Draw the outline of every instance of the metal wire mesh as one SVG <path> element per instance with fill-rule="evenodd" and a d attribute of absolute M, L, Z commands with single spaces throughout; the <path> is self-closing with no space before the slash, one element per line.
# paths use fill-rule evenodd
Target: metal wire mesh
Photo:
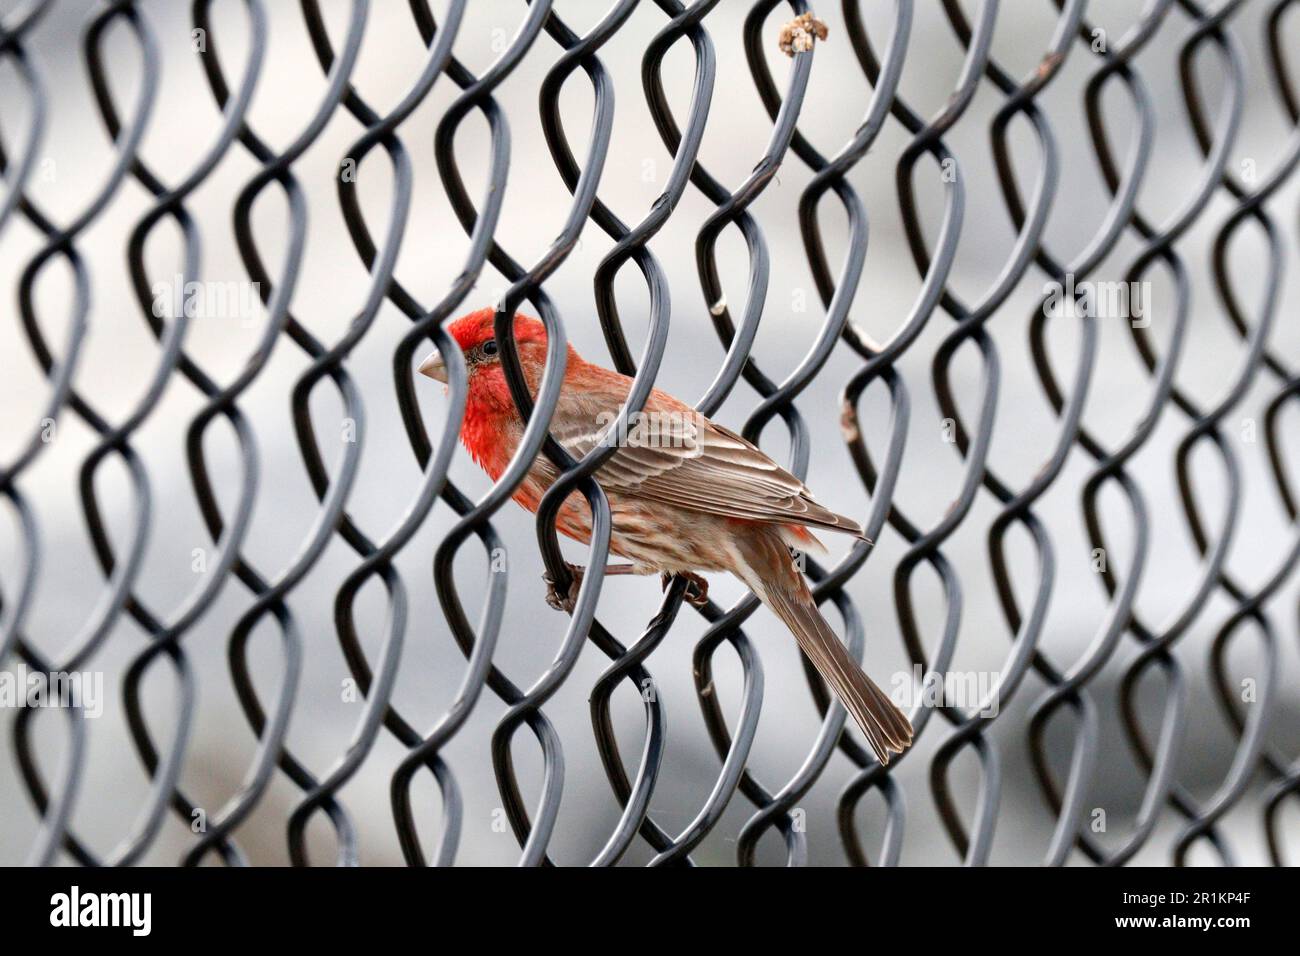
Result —
<path fill-rule="evenodd" d="M 1286 862 L 1300 780 L 1295 674 L 1298 556 L 1294 334 L 1300 99 L 1293 76 L 1298 4 L 1151 0 L 1113 40 L 1085 3 L 855 3 L 824 11 L 829 39 L 786 60 L 775 37 L 806 2 L 719 3 L 467 4 L 192 2 L 182 23 L 174 6 L 120 0 L 78 10 L 80 78 L 49 65 L 78 5 L 38 0 L 4 12 L 0 242 L 6 242 L 4 362 L 12 387 L 0 488 L 9 508 L 0 608 L 0 666 L 45 674 L 110 672 L 129 747 L 106 747 L 81 707 L 11 711 L 4 862 L 119 864 L 147 861 L 257 863 L 272 836 L 293 861 L 361 862 L 368 833 L 412 864 L 454 864 L 507 825 L 518 862 L 954 862 Z M 594 475 L 612 446 L 575 463 L 546 434 L 559 379 L 530 400 L 511 347 L 503 351 L 518 403 L 530 411 L 522 456 L 478 498 L 452 477 L 467 380 L 455 362 L 445 401 L 416 381 L 413 366 L 494 283 L 499 338 L 516 308 L 538 315 L 552 339 L 547 371 L 559 373 L 567 340 L 601 331 L 609 365 L 635 377 L 629 416 L 676 361 L 669 328 L 705 351 L 704 315 L 717 333 L 698 409 L 725 418 L 756 396 L 742 430 L 808 477 L 819 427 L 840 425 L 850 460 L 820 477 L 873 539 L 807 571 L 867 670 L 889 652 L 924 680 L 969 671 L 968 647 L 996 679 L 978 699 L 912 707 L 918 747 L 888 768 L 874 762 L 810 668 L 800 700 L 767 687 L 751 595 L 704 607 L 702 634 L 683 636 L 685 583 L 674 581 L 639 634 L 596 616 L 619 602 L 589 573 L 565 629 L 536 609 L 506 616 L 538 549 L 508 501 L 533 454 L 549 454 L 565 471 L 535 527 L 545 568 L 568 580 L 550 517 L 570 491 L 590 502 L 597 532 L 584 564 L 606 561 L 611 513 Z M 213 368 L 190 308 L 159 308 L 159 289 L 212 291 L 203 251 L 231 222 L 241 284 L 258 299 L 236 363 Z M 798 343 L 759 355 L 763 333 L 785 310 L 766 217 L 793 215 L 815 298 Z M 644 170 L 611 161 L 618 114 L 639 96 L 670 163 L 649 201 L 616 214 L 609 192 Z M 133 324 L 154 340 L 125 401 L 85 382 L 95 330 Z M 178 487 L 206 530 L 189 585 L 173 601 L 150 557 L 173 524 Z M 508 222 L 508 207 L 545 165 L 570 194 L 535 255 Z M 360 261 L 365 289 L 328 324 L 300 306 L 313 258 Z M 770 122 L 724 147 L 752 170 L 740 178 L 710 171 L 709 132 L 755 93 Z M 346 734 L 313 735 L 321 688 L 303 674 L 322 655 L 346 663 Z M 1084 303 L 1089 282 L 1148 288 L 1152 321 L 1114 321 L 1051 299 Z M 905 309 L 880 309 L 868 261 L 891 243 L 884 216 L 898 216 L 891 270 L 911 269 Z M 1066 252 L 1052 237 L 1053 210 L 1100 182 L 1104 199 Z M 109 159 L 74 187 L 42 172 L 91 137 L 105 138 Z M 446 649 L 437 708 L 401 688 L 430 644 Z M 387 528 L 366 503 L 365 468 L 406 470 Z M 517 147 L 502 88 L 532 88 L 542 137 Z M 307 42 L 318 75 L 294 90 L 270 73 L 280 45 Z M 692 203 L 694 284 L 656 237 Z M 273 548 L 257 529 L 310 489 L 309 520 Z M 1030 55 L 997 44 L 1030 9 L 1049 28 Z M 904 90 L 931 71 L 956 78 L 931 117 Z M 267 478 L 266 450 L 292 441 L 306 485 Z M 466 797 L 458 764 L 489 758 L 497 798 Z M 672 644 L 689 647 L 695 705 L 663 678 Z M 169 469 L 139 449 L 167 415 L 179 416 Z M 1266 153 L 1243 154 L 1243 117 L 1255 108 L 1271 116 Z M 450 282 L 429 282 L 421 262 L 454 241 L 461 266 Z M 1198 341 L 1218 356 L 1209 398 L 1187 381 Z M 238 705 L 205 728 L 203 681 L 221 681 Z M 230 734 L 248 742 L 237 765 L 212 770 L 209 742 Z M 1052 612 L 1071 591 L 1094 591 L 1094 613 L 1063 624 Z M 667 707 L 702 747 L 674 768 Z M 521 666 L 501 639 L 513 629 L 542 647 L 541 667 Z M 101 127 L 51 138 L 76 96 Z M 553 297 L 558 272 L 589 244 L 595 265 Z M 385 47 L 423 45 L 419 69 L 383 69 Z M 170 133 L 169 92 L 195 103 L 191 133 Z M 1183 165 L 1157 147 L 1157 117 L 1178 121 Z M 485 15 L 498 25 L 478 73 L 456 52 L 480 42 Z M 408 450 L 399 462 L 370 449 L 399 419 Z M 46 494 L 71 494 L 84 528 L 70 534 Z M 101 220 L 130 199 L 146 206 L 108 240 Z M 573 751 L 592 747 L 604 776 L 572 772 Z M 418 216 L 431 188 L 449 212 L 431 226 Z M 972 249 L 991 208 L 1010 229 Z M 95 293 L 126 257 L 124 297 Z M 950 505 L 917 507 L 909 490 L 929 483 Z M 863 199 L 891 174 L 895 211 Z M 759 715 L 801 713 L 797 739 Z M 852 132 L 834 149 L 813 110 Z M 292 378 L 268 376 L 272 361 L 297 350 Z M 998 457 L 999 441 L 1018 444 L 1036 467 Z M 844 56 L 821 88 L 813 80 L 830 49 Z M 831 376 L 840 407 L 808 399 Z M 718 43 L 738 43 L 748 69 L 718 56 Z M 1107 376 L 1138 356 L 1127 392 Z M 130 777 L 126 799 L 106 797 L 104 780 Z M 88 543 L 95 568 L 80 574 L 70 553 Z M 1096 407 L 1124 406 L 1132 419 L 1116 427 Z M 86 436 L 74 458 L 57 457 L 68 433 Z M 198 72 L 170 74 L 179 43 Z M 996 850 L 1035 825 L 1039 844 Z M 560 812 L 572 795 L 601 812 Z M 1156 520 L 1166 497 L 1183 527 Z M 1153 78 L 1152 50 L 1177 66 Z M 590 644 L 608 660 L 592 680 Z M 330 189 L 336 220 L 315 211 Z M 1033 66 L 1018 80 L 1005 55 Z M 389 85 L 368 99 L 377 68 Z"/>

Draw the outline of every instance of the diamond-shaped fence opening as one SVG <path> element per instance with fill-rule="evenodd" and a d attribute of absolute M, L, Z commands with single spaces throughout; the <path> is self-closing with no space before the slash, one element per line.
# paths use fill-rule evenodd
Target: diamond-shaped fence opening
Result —
<path fill-rule="evenodd" d="M 1296 858 L 1300 816 L 1300 527 L 1300 262 L 1300 2 L 1043 2 L 613 2 L 38 0 L 4 4 L 0 34 L 0 285 L 3 295 L 0 455 L 0 861 L 7 863 L 1173 863 L 1283 863 Z M 568 616 L 547 608 L 542 574 L 605 564 L 609 514 L 592 451 L 561 479 L 598 515 L 590 549 L 565 541 L 510 501 L 531 455 L 491 482 L 458 446 L 465 378 L 445 390 L 415 372 L 458 315 L 485 307 L 534 315 L 591 359 L 676 395 L 764 448 L 872 540 L 827 535 L 830 554 L 801 560 L 823 611 L 856 657 L 911 715 L 916 742 L 883 767 L 784 629 L 739 583 L 718 576 L 702 609 L 683 604 L 687 582 L 615 577 L 584 589 Z M 541 451 L 556 395 L 543 389 L 530 413 L 525 448 Z"/>

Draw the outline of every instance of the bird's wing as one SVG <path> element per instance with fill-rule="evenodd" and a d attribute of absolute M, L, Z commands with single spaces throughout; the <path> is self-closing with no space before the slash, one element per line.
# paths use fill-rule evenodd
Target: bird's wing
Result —
<path fill-rule="evenodd" d="M 861 527 L 853 520 L 837 514 L 817 503 L 805 485 L 746 439 L 714 423 L 698 412 L 684 407 L 645 411 L 625 433 L 616 435 L 578 423 L 552 428 L 553 437 L 575 457 L 579 459 L 603 441 L 618 445 L 618 449 L 601 467 L 596 476 L 606 492 L 630 494 L 693 511 L 766 523 L 810 525 L 864 537 Z"/>

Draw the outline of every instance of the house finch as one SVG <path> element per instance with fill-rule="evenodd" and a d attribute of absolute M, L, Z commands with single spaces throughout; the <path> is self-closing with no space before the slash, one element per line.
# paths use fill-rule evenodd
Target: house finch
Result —
<path fill-rule="evenodd" d="M 613 441 L 618 449 L 595 473 L 612 511 L 611 551 L 631 561 L 606 572 L 686 576 L 696 603 L 703 602 L 708 586 L 698 571 L 729 571 L 735 575 L 791 629 L 800 647 L 856 720 L 882 764 L 911 744 L 912 729 L 906 716 L 861 670 L 819 612 L 805 580 L 793 563 L 791 551 L 824 550 L 808 528 L 823 528 L 864 538 L 860 525 L 817 504 L 807 488 L 754 445 L 662 391 L 655 389 L 625 434 L 609 434 L 633 379 L 583 360 L 570 345 L 560 397 L 550 424 L 551 435 L 575 458 L 582 458 L 600 443 Z M 492 310 L 484 309 L 459 318 L 448 328 L 464 354 L 468 372 L 468 393 L 461 438 L 474 460 L 496 481 L 514 455 L 524 429 L 499 360 Z M 536 396 L 545 363 L 546 331 L 539 320 L 516 314 L 513 334 L 529 390 Z M 533 513 L 559 473 L 550 460 L 539 453 L 513 498 Z M 590 541 L 592 518 L 586 499 L 575 492 L 560 509 L 556 521 L 558 531 L 584 544 Z M 448 381 L 442 357 L 434 351 L 418 370 L 442 383 Z M 553 606 L 572 609 L 581 570 L 567 595 L 550 595 Z"/>

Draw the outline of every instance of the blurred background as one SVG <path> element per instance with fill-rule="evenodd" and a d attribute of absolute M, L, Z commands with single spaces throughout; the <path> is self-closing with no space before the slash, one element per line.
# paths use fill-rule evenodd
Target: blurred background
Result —
<path fill-rule="evenodd" d="M 1233 684 L 1277 678 L 1263 747 L 1293 767 L 1300 750 L 1295 529 L 1272 478 L 1262 416 L 1285 379 L 1258 368 L 1219 428 L 1240 473 L 1241 494 L 1232 500 L 1225 457 L 1207 443 L 1194 452 L 1195 496 L 1214 542 L 1231 507 L 1237 508 L 1224 568 L 1249 592 L 1287 572 L 1265 604 L 1276 653 L 1249 622 L 1231 640 L 1224 670 Z M 84 521 L 78 476 L 98 438 L 77 414 L 62 408 L 56 434 L 16 481 L 38 521 L 41 567 L 21 635 L 49 659 L 65 658 L 109 589 Z M 117 154 L 90 85 L 82 38 L 96 3 L 56 2 L 23 41 L 47 93 L 44 138 L 25 195 L 60 226 L 76 220 L 106 185 Z M 74 243 L 85 264 L 91 308 L 73 385 L 108 422 L 121 423 L 140 404 L 161 352 L 130 287 L 127 241 L 154 198 L 129 176 Z M 204 397 L 177 373 L 130 440 L 146 471 L 153 509 L 135 594 L 166 619 L 204 582 L 195 553 L 213 554 L 185 460 L 184 436 Z M 284 335 L 238 404 L 252 425 L 261 472 L 243 555 L 272 579 L 297 559 L 321 510 L 293 435 L 290 394 L 311 359 Z M 346 752 L 363 711 L 335 632 L 334 595 L 361 559 L 338 534 L 287 598 L 302 633 L 304 664 L 285 746 L 319 778 Z M 294 165 L 309 228 L 291 312 L 323 343 L 339 341 L 365 303 L 370 277 L 345 228 L 335 180 L 363 126 L 340 107 Z M 188 797 L 212 814 L 237 792 L 259 743 L 236 699 L 226 655 L 232 627 L 255 599 L 233 578 L 181 641 L 195 682 L 195 716 L 179 780 Z M 124 841 L 150 793 L 150 775 L 132 743 L 120 690 L 126 669 L 150 637 L 123 612 L 84 667 L 104 673 L 105 713 L 87 722 L 83 773 L 68 827 L 98 855 Z M 366 409 L 358 474 L 346 507 L 359 528 L 381 541 L 409 508 L 422 479 L 398 412 L 392 356 L 410 321 L 388 301 L 346 362 Z M 564 51 L 544 32 L 494 95 L 509 123 L 512 158 L 497 241 L 524 265 L 536 263 L 559 233 L 573 200 L 548 152 L 538 108 L 539 86 Z M 752 359 L 777 382 L 801 363 L 826 321 L 798 231 L 798 202 L 813 173 L 792 152 L 752 206 L 770 252 L 771 273 Z M 1030 359 L 1028 328 L 1049 276 L 1032 266 L 987 323 L 1000 370 L 988 465 L 1015 490 L 1027 486 L 1049 458 L 1061 426 Z M 1179 495 L 1174 453 L 1195 420 L 1169 402 L 1127 469 L 1145 500 L 1150 540 L 1133 605 L 1144 622 L 1163 627 L 1194 598 L 1203 565 Z M 164 183 L 179 184 L 213 146 L 222 122 L 195 50 L 189 4 L 152 0 L 134 5 L 156 40 L 161 80 L 138 154 Z M 598 54 L 613 78 L 616 114 L 598 196 L 628 223 L 641 221 L 666 186 L 672 159 L 655 128 L 640 82 L 643 51 L 669 19 L 656 4 L 641 3 Z M 882 343 L 914 309 L 923 283 L 906 243 L 895 174 L 912 134 L 893 116 L 848 177 L 870 220 L 866 265 L 848 320 Z M 1057 571 L 1038 648 L 1063 671 L 1087 652 L 1111 608 L 1084 524 L 1080 493 L 1097 464 L 1078 444 L 1035 509 L 1053 543 Z M 669 730 L 650 816 L 674 835 L 702 808 L 721 771 L 696 700 L 691 654 L 707 623 L 687 607 L 649 661 Z M 393 704 L 418 729 L 434 726 L 466 673 L 432 585 L 432 553 L 458 516 L 440 501 L 395 560 L 410 603 Z M 544 710 L 564 746 L 564 791 L 549 853 L 557 863 L 585 864 L 604 846 L 621 813 L 593 741 L 587 697 L 609 660 L 589 644 Z M 1163 224 L 1185 207 L 1206 174 L 1179 83 L 1180 51 L 1198 24 L 1183 6 L 1169 9 L 1133 65 L 1152 100 L 1154 142 L 1136 205 L 1150 223 Z M 1102 228 L 1110 199 L 1088 132 L 1083 88 L 1103 62 L 1079 40 L 1037 100 L 1057 142 L 1061 175 L 1043 244 L 1062 263 L 1075 258 Z M 394 274 L 421 303 L 438 302 L 462 269 L 469 246 L 433 162 L 434 129 L 460 91 L 444 76 L 399 130 L 412 162 L 413 197 Z M 989 124 L 1007 97 L 986 79 L 945 139 L 964 177 L 966 208 L 948 288 L 967 303 L 980 299 L 1012 258 L 1016 232 L 995 176 Z M 1239 203 L 1220 187 L 1176 242 L 1190 296 L 1186 340 L 1174 382 L 1201 410 L 1215 406 L 1239 377 L 1249 354 L 1212 279 L 1212 246 Z M 935 352 L 955 322 L 939 307 L 895 364 L 913 403 L 895 506 L 922 529 L 934 528 L 956 500 L 967 463 L 945 427 L 931 378 Z M 697 274 L 693 244 L 715 205 L 692 185 L 650 246 L 671 281 L 671 329 L 657 385 L 691 402 L 705 393 L 725 358 Z M 1210 805 L 1242 748 L 1211 689 L 1211 641 L 1240 603 L 1216 586 L 1173 646 L 1188 692 L 1174 781 L 1196 805 Z M 773 792 L 793 777 L 812 750 L 821 724 L 789 633 L 763 610 L 744 625 L 763 662 L 762 712 L 747 766 Z M 699 161 L 730 190 L 745 182 L 773 130 L 746 65 L 741 29 L 749 4 L 725 2 L 703 20 L 717 54 L 717 81 Z M 990 862 L 1029 865 L 1045 859 L 1058 818 L 1032 775 L 1026 723 L 1050 685 L 1030 672 L 988 727 L 1002 782 Z M 45 413 L 51 389 L 19 320 L 18 286 L 46 240 L 20 212 L 0 232 L 0 462 L 12 463 Z M 1098 762 L 1087 787 L 1086 820 L 1101 847 L 1117 847 L 1131 834 L 1148 777 L 1121 728 L 1119 684 L 1142 646 L 1127 632 L 1087 684 L 1098 723 Z M 569 618 L 546 608 L 533 518 L 509 503 L 492 520 L 509 549 L 508 597 L 494 663 L 523 688 L 543 674 L 560 646 Z M 1296 133 L 1266 59 L 1269 3 L 1243 3 L 1225 21 L 1245 71 L 1240 124 L 1223 167 L 1246 182 L 1262 183 L 1285 158 Z M 328 88 L 296 3 L 267 3 L 267 50 L 247 122 L 278 153 L 302 134 Z M 954 672 L 1002 673 L 1014 635 L 998 604 L 986 541 L 1001 504 L 983 488 L 941 550 L 962 582 Z M 521 847 L 503 819 L 489 742 L 507 706 L 488 690 L 442 752 L 464 797 L 458 864 L 513 864 Z M 827 507 L 863 519 L 872 503 L 840 435 L 840 392 L 864 360 L 842 343 L 797 401 L 812 437 L 808 484 Z M 872 96 L 837 8 L 827 5 L 798 129 L 828 157 L 855 135 Z M 1154 386 L 1124 317 L 1098 319 L 1098 353 L 1082 422 L 1107 448 L 1119 448 L 1143 419 Z M 382 116 L 406 96 L 428 57 L 406 3 L 371 2 L 352 86 Z M 884 685 L 912 666 L 900 636 L 894 581 L 908 541 L 890 527 L 845 589 L 864 620 L 866 670 Z M 200 232 L 203 280 L 248 287 L 231 220 L 235 198 L 262 166 L 236 143 L 184 203 Z M 407 748 L 383 729 L 338 797 L 355 825 L 362 864 L 402 863 L 388 789 Z M 952 726 L 935 713 L 894 773 L 906 810 L 902 864 L 958 864 L 962 858 L 939 822 L 928 773 Z M 924 118 L 942 111 L 959 82 L 965 52 L 939 3 L 917 4 L 898 96 Z M 593 222 L 546 286 L 572 342 L 589 359 L 612 365 L 595 315 L 592 274 L 613 243 Z M 268 313 L 253 300 L 248 307 L 191 321 L 184 349 L 218 384 L 233 381 L 254 353 Z M 1285 363 L 1300 360 L 1297 242 L 1300 178 L 1292 175 L 1267 200 L 1284 257 L 1278 312 L 1266 347 Z M 1016 0 L 998 10 L 990 57 L 1021 83 L 1038 69 L 1058 23 L 1055 4 Z M 0 864 L 26 861 L 42 820 L 18 769 L 12 708 L 0 710 Z M 836 752 L 802 797 L 809 863 L 845 864 L 835 808 L 859 767 Z M 287 864 L 286 821 L 303 793 L 279 771 L 233 838 L 253 864 Z M 472 2 L 455 41 L 455 57 L 480 76 L 503 54 L 528 12 L 525 2 Z M 1219 828 L 1238 863 L 1268 863 L 1263 804 L 1276 775 L 1260 768 L 1229 801 Z M 603 586 L 597 617 L 626 644 L 640 635 L 662 599 L 657 580 L 613 577 Z M 1226 256 L 1243 310 L 1257 322 L 1271 257 L 1262 229 L 1248 221 Z M 57 255 L 40 272 L 33 295 L 43 335 L 61 355 L 73 309 L 72 271 Z M 137 504 L 127 468 L 111 454 L 94 479 L 107 527 L 119 550 L 132 538 Z M 102 41 L 114 100 L 125 115 L 142 89 L 142 49 L 130 30 L 115 22 Z M 272 185 L 251 213 L 258 249 L 273 275 L 287 256 L 290 216 L 282 189 Z M 234 0 L 213 4 L 211 40 L 233 82 L 249 56 L 249 14 Z M 0 63 L 0 133 L 11 161 L 35 114 L 12 57 Z M 221 420 L 206 433 L 205 452 L 226 515 L 238 499 L 242 468 L 233 430 Z M 735 864 L 737 835 L 757 807 L 738 792 L 692 855 L 698 864 Z M 476 111 L 459 127 L 454 151 L 476 204 L 488 183 L 489 127 Z M 395 180 L 379 149 L 355 173 L 371 234 L 384 236 Z M 1110 485 L 1098 503 L 1119 579 L 1128 580 L 1137 527 L 1122 495 Z M 150 670 L 141 693 L 155 742 L 176 733 L 177 677 L 167 664 Z M 8 613 L 27 558 L 18 516 L 8 500 L 0 511 L 0 588 Z M 311 395 L 312 423 L 336 469 L 348 425 L 338 391 L 326 382 Z M 263 618 L 248 648 L 262 699 L 271 699 L 285 663 L 275 621 Z M 908 580 L 931 655 L 948 611 L 940 579 L 925 565 Z M 560 96 L 566 132 L 581 159 L 592 127 L 592 84 L 578 70 Z M 728 228 L 717 246 L 720 274 L 734 315 L 747 295 L 749 258 L 739 230 Z M 648 330 L 649 297 L 636 268 L 623 269 L 615 289 L 634 354 Z M 614 696 L 614 722 L 631 773 L 640 757 L 645 721 L 641 700 L 626 683 Z M 919 216 L 933 250 L 945 207 L 942 171 L 927 158 L 915 171 Z M 372 663 L 386 634 L 386 594 L 373 579 L 356 599 L 357 631 Z M 70 753 L 66 720 L 41 712 L 29 730 L 46 781 Z M 182 267 L 181 232 L 165 218 L 144 250 L 148 276 L 167 283 Z M 1150 336 L 1163 353 L 1174 324 L 1174 284 L 1167 268 L 1150 269 Z M 965 421 L 975 420 L 984 387 L 979 353 L 967 346 L 952 364 L 952 384 Z M 1117 83 L 1102 95 L 1114 154 L 1126 157 L 1139 128 L 1132 102 Z M 689 41 L 667 53 L 663 83 L 680 123 L 687 114 L 695 66 Z M 1222 56 L 1208 45 L 1188 65 L 1213 118 L 1231 84 Z M 473 543 L 458 555 L 455 581 L 472 622 L 487 591 L 484 550 Z M 170 811 L 142 859 L 170 866 L 197 840 L 186 818 Z M 891 429 L 888 391 L 876 384 L 859 404 L 868 447 L 882 460 Z M 1186 818 L 1167 805 L 1133 862 L 1166 866 Z M 740 708 L 742 665 L 725 644 L 714 659 L 718 695 L 733 728 Z M 1007 544 L 1022 608 L 1032 599 L 1038 571 L 1032 540 L 1017 528 Z M 415 816 L 426 848 L 437 842 L 443 806 L 429 773 L 413 785 Z M 1120 0 L 1088 3 L 1087 17 L 1115 44 L 1144 12 Z M 1022 117 L 1008 133 L 1015 169 L 1027 194 L 1038 175 L 1039 145 Z M 527 730 L 512 750 L 528 807 L 541 796 L 543 759 Z M 1047 335 L 1052 368 L 1068 384 L 1081 340 L 1073 323 L 1054 321 Z M 980 794 L 981 766 L 969 751 L 953 763 L 950 785 L 967 822 Z M 1090 279 L 1122 280 L 1145 244 L 1129 227 Z M 1046 734 L 1058 780 L 1068 769 L 1077 721 L 1063 711 Z M 874 859 L 886 824 L 878 793 L 855 806 L 861 840 Z M 557 0 L 553 11 L 581 35 L 603 18 L 606 4 Z M 834 269 L 847 252 L 847 223 L 831 197 L 821 223 Z M 741 381 L 715 418 L 738 431 L 761 397 Z M 1154 740 L 1168 689 L 1154 676 L 1138 692 L 1139 713 Z M 432 439 L 446 427 L 443 389 L 422 379 L 416 385 Z M 1300 408 L 1280 411 L 1281 464 L 1296 475 Z M 459 451 L 449 479 L 473 498 L 486 494 L 490 481 Z M 895 5 L 860 4 L 875 50 L 886 48 Z M 783 90 L 793 63 L 776 48 L 783 5 L 767 19 L 769 65 Z M 313 863 L 334 859 L 336 835 L 319 814 L 307 831 Z M 509 283 L 488 266 L 463 310 L 491 305 Z M 347 31 L 350 2 L 320 3 L 336 49 Z M 785 844 L 773 831 L 758 844 L 758 863 L 784 863 Z M 763 448 L 785 462 L 790 440 L 779 423 L 764 431 Z M 1279 812 L 1294 860 L 1300 801 L 1288 799 Z M 1300 50 L 1300 14 L 1282 21 L 1283 49 Z M 728 607 L 745 592 L 719 576 L 710 596 Z M 621 862 L 646 863 L 654 851 L 638 838 Z M 1188 861 L 1220 862 L 1203 841 Z M 849 545 L 828 535 L 834 561 Z"/>

